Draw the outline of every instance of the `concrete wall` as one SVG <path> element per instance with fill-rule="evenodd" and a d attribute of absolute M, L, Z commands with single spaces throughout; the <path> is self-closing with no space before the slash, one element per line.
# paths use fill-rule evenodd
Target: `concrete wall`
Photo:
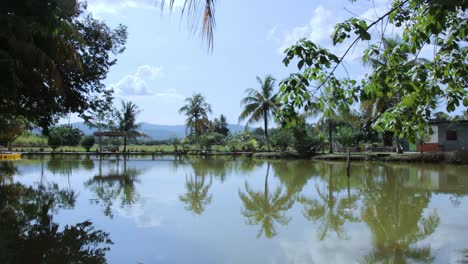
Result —
<path fill-rule="evenodd" d="M 428 142 L 425 143 L 439 143 L 439 130 L 437 125 L 431 125 L 431 128 L 433 133 L 430 138 Z"/>
<path fill-rule="evenodd" d="M 444 151 L 468 150 L 468 122 L 462 122 L 464 123 L 442 124 L 438 124 L 438 141 Z M 457 140 L 447 140 L 447 131 L 456 131 L 457 136 Z"/>

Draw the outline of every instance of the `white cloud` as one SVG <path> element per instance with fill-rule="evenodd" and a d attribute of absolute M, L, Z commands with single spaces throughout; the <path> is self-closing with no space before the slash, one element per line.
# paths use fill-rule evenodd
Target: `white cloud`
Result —
<path fill-rule="evenodd" d="M 153 9 L 157 12 L 162 1 L 158 0 L 88 0 L 88 9 L 91 13 L 96 14 L 101 14 L 105 13 L 110 14 L 117 14 L 127 9 Z M 183 0 L 177 0 L 173 3 L 175 8 L 181 8 L 183 5 Z M 170 0 L 166 0 L 165 6 L 167 6 Z"/>
<path fill-rule="evenodd" d="M 280 25 L 276 24 L 278 25 L 273 26 L 267 33 L 266 39 L 268 40 L 277 39 L 277 32 L 279 28 Z"/>
<path fill-rule="evenodd" d="M 305 230 L 305 235 L 303 240 L 297 241 L 284 240 L 280 241 L 280 245 L 286 257 L 286 263 L 340 263 L 358 263 L 372 246 L 371 236 L 370 233 L 361 228 L 356 228 L 349 231 L 350 238 L 349 240 L 341 239 L 336 236 L 331 236 L 321 241 L 317 238 L 316 232 L 309 230 Z"/>
<path fill-rule="evenodd" d="M 163 97 L 174 101 L 181 101 L 185 98 L 184 97 L 182 94 L 178 93 L 176 89 L 169 89 L 163 92 L 157 93 L 155 95 L 159 97 Z"/>
<path fill-rule="evenodd" d="M 147 81 L 150 80 L 154 80 L 154 79 L 162 76 L 162 67 L 156 67 L 148 65 L 143 65 L 138 67 L 138 68 L 134 74 L 127 75 L 125 76 L 115 84 L 109 86 L 113 88 L 117 95 L 125 96 L 128 95 L 135 95 L 139 96 L 146 95 L 151 95 L 155 93 L 148 87 Z"/>
<path fill-rule="evenodd" d="M 116 211 L 122 216 L 128 218 L 133 219 L 138 227 L 145 228 L 153 227 L 157 227 L 161 226 L 163 219 L 161 216 L 154 214 L 154 210 L 152 210 L 146 206 L 146 200 L 142 198 L 142 202 L 136 203 L 131 206 L 119 207 L 117 206 L 113 208 Z"/>
<path fill-rule="evenodd" d="M 282 44 L 278 51 L 281 53 L 288 47 L 296 43 L 299 39 L 303 38 L 307 38 L 314 42 L 319 44 L 324 45 L 330 44 L 330 36 L 333 32 L 334 26 L 340 19 L 340 18 L 333 14 L 331 10 L 326 9 L 320 5 L 316 7 L 308 24 L 296 27 L 291 30 L 284 35 L 283 43 Z"/>

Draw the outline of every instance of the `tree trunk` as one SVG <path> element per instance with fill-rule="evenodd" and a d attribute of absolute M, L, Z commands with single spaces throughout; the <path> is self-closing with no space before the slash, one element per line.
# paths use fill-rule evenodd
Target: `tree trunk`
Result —
<path fill-rule="evenodd" d="M 332 135 L 332 125 L 331 118 L 328 118 L 328 125 L 329 147 L 329 153 L 332 154 L 333 154 L 333 150 Z"/>
<path fill-rule="evenodd" d="M 383 145 L 386 146 L 392 146 L 393 144 L 393 132 L 387 131 L 386 130 L 383 134 Z"/>
<path fill-rule="evenodd" d="M 270 165 L 269 161 L 267 164 L 267 169 L 264 185 L 265 185 L 264 188 L 265 192 L 264 193 L 264 197 L 265 203 L 268 199 L 268 191 L 269 193 L 268 186 L 268 180 Z"/>
<path fill-rule="evenodd" d="M 124 144 L 123 153 L 126 153 L 127 137 L 125 136 L 124 136 Z"/>
<path fill-rule="evenodd" d="M 264 112 L 264 124 L 266 143 L 268 151 L 270 151 L 269 137 L 268 134 L 268 118 L 265 110 Z"/>

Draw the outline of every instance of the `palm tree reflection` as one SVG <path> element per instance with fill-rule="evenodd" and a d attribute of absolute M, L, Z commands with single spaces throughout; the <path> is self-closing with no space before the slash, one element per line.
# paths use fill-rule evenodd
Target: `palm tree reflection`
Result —
<path fill-rule="evenodd" d="M 431 192 L 423 190 L 416 190 L 404 187 L 405 171 L 395 171 L 390 167 L 385 167 L 384 174 L 379 178 L 374 177 L 368 178 L 365 184 L 367 190 L 364 190 L 364 209 L 362 212 L 362 217 L 372 231 L 374 244 L 374 250 L 362 260 L 365 263 L 395 263 L 430 262 L 434 259 L 432 255 L 430 246 L 415 246 L 416 243 L 424 239 L 433 233 L 440 223 L 440 219 L 436 212 L 423 216 L 423 212 L 430 200 Z"/>
<path fill-rule="evenodd" d="M 318 199 L 308 198 L 305 196 L 301 196 L 297 199 L 304 206 L 303 211 L 304 218 L 314 222 L 319 222 L 318 237 L 321 241 L 325 238 L 330 230 L 334 231 L 340 239 L 344 239 L 348 238 L 344 232 L 343 227 L 346 222 L 357 222 L 361 219 L 353 213 L 357 208 L 357 202 L 360 197 L 356 194 L 352 194 L 348 188 L 347 196 L 345 195 L 343 182 L 348 180 L 347 184 L 349 187 L 349 179 L 338 174 L 332 175 L 332 166 L 331 163 L 328 167 L 328 184 L 321 190 L 317 184 L 316 187 L 316 191 L 318 195 Z"/>
<path fill-rule="evenodd" d="M 194 177 L 192 173 L 188 178 L 186 175 L 186 181 L 185 185 L 187 192 L 183 195 L 179 195 L 179 200 L 186 204 L 185 209 L 194 213 L 194 214 L 201 215 L 205 209 L 207 205 L 211 204 L 212 196 L 210 193 L 209 195 L 209 190 L 212 184 L 211 176 L 208 184 L 206 181 L 206 177 L 195 174 Z"/>
<path fill-rule="evenodd" d="M 247 224 L 252 225 L 261 225 L 260 229 L 257 234 L 258 238 L 264 233 L 267 238 L 271 238 L 276 235 L 275 224 L 276 221 L 282 225 L 286 225 L 290 220 L 285 214 L 294 204 L 293 193 L 288 191 L 284 192 L 282 186 L 278 186 L 271 194 L 268 185 L 268 179 L 270 167 L 270 163 L 268 162 L 264 185 L 264 192 L 259 191 L 255 191 L 249 186 L 248 182 L 245 182 L 245 193 L 239 191 L 239 196 L 244 206 L 241 212 L 247 219 Z"/>
<path fill-rule="evenodd" d="M 97 204 L 102 204 L 104 207 L 104 214 L 112 218 L 113 217 L 112 208 L 115 201 L 120 200 L 120 207 L 130 206 L 137 202 L 138 196 L 135 186 L 135 182 L 139 182 L 138 177 L 142 172 L 142 170 L 134 168 L 127 168 L 127 162 L 124 158 L 123 163 L 123 170 L 120 172 L 120 163 L 117 159 L 115 166 L 104 175 L 102 171 L 102 160 L 99 161 L 99 173 L 91 179 L 85 182 L 85 186 L 91 190 L 95 194 L 96 198 L 95 200 Z"/>

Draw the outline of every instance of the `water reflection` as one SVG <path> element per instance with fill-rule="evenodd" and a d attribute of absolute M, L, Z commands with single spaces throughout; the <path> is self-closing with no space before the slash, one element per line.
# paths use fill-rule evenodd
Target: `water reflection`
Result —
<path fill-rule="evenodd" d="M 2 185 L 13 182 L 13 176 L 19 174 L 18 168 L 15 166 L 13 161 L 1 161 L 0 164 L 0 184 Z"/>
<path fill-rule="evenodd" d="M 363 262 L 368 263 L 384 262 L 387 263 L 405 263 L 417 261 L 428 262 L 433 261 L 430 245 L 416 245 L 418 242 L 423 240 L 434 232 L 440 223 L 439 217 L 436 211 L 430 212 L 427 216 L 422 213 L 427 207 L 431 197 L 431 192 L 422 188 L 417 189 L 405 187 L 411 178 L 406 168 L 383 166 L 380 174 L 374 177 L 365 177 L 365 184 L 360 189 L 363 196 L 364 208 L 362 212 L 362 218 L 366 223 L 371 231 L 373 236 L 374 247 L 371 253 L 364 258 Z"/>
<path fill-rule="evenodd" d="M 73 160 L 47 157 L 42 160 L 27 160 L 0 164 L 0 263 L 24 263 L 53 262 L 47 247 L 57 256 L 61 256 L 59 243 L 69 246 L 73 256 L 83 256 L 83 263 L 104 262 L 106 251 L 115 262 L 136 263 L 154 263 L 156 258 L 151 245 L 161 245 L 158 253 L 162 263 L 324 263 L 327 259 L 331 263 L 364 263 L 467 262 L 467 234 L 465 198 L 468 194 L 468 178 L 464 173 L 467 167 L 432 165 L 361 163 L 352 163 L 351 178 L 346 177 L 345 163 L 273 160 L 269 161 L 230 157 L 215 158 L 165 157 L 155 160 L 143 157 L 134 157 L 130 160 L 94 160 L 86 158 Z M 65 227 L 60 222 L 90 212 L 94 225 L 108 227 L 116 243 L 108 253 L 110 241 L 107 233 L 94 229 L 89 221 Z M 26 256 L 17 256 L 32 248 L 37 241 L 50 241 L 38 246 L 38 253 L 31 254 L 31 258 L 47 257 L 47 260 L 37 259 L 25 260 Z M 41 167 L 49 178 L 34 185 Z M 69 189 L 58 188 L 53 181 L 65 187 L 69 179 Z M 135 222 L 124 220 L 130 215 L 139 220 Z M 60 214 L 65 209 L 74 210 L 72 214 Z M 233 248 L 239 249 L 243 254 L 233 253 Z M 184 252 L 184 259 L 178 256 L 178 252 Z"/>
<path fill-rule="evenodd" d="M 192 212 L 197 215 L 199 215 L 203 213 L 207 205 L 211 204 L 212 198 L 212 194 L 208 193 L 212 184 L 212 179 L 213 178 L 209 177 L 209 181 L 206 181 L 207 176 L 195 174 L 191 174 L 185 177 L 185 183 L 186 193 L 178 197 L 180 201 L 186 204 L 185 209 Z"/>
<path fill-rule="evenodd" d="M 255 191 L 249 186 L 249 182 L 245 181 L 245 192 L 239 191 L 239 196 L 244 207 L 241 212 L 243 216 L 247 219 L 247 224 L 252 225 L 260 225 L 260 229 L 257 234 L 258 238 L 264 233 L 267 238 L 271 238 L 276 235 L 275 222 L 276 222 L 282 225 L 287 225 L 290 220 L 286 215 L 287 211 L 292 208 L 294 201 L 292 192 L 288 191 L 283 192 L 283 188 L 279 185 L 271 194 L 269 190 L 268 180 L 270 168 L 270 164 L 268 161 L 264 184 L 264 191 Z"/>
<path fill-rule="evenodd" d="M 13 184 L 7 184 L 2 179 L 0 189 L 0 263 L 106 263 L 106 252 L 110 250 L 109 245 L 113 243 L 109 238 L 109 234 L 100 230 L 95 229 L 92 222 L 86 221 L 72 225 L 61 226 L 52 218 L 61 209 L 72 209 L 75 204 L 76 196 L 73 191 L 60 189 L 56 184 L 42 185 L 41 184 L 31 187 L 26 186 L 19 183 Z"/>
<path fill-rule="evenodd" d="M 310 198 L 305 195 L 299 196 L 298 200 L 303 206 L 303 214 L 305 218 L 319 224 L 317 231 L 318 238 L 322 240 L 326 237 L 329 231 L 333 231 L 340 239 L 348 239 L 348 236 L 344 232 L 343 227 L 346 222 L 357 222 L 361 220 L 356 211 L 358 208 L 357 203 L 360 196 L 356 193 L 350 193 L 349 177 L 344 177 L 338 173 L 332 175 L 333 166 L 330 164 L 321 164 L 323 168 L 328 168 L 328 172 L 322 169 L 322 186 L 316 184 L 315 188 L 318 198 Z"/>
<path fill-rule="evenodd" d="M 127 159 L 119 160 L 110 160 L 104 161 L 109 166 L 103 169 L 103 161 L 101 158 L 99 162 L 98 174 L 83 184 L 94 194 L 94 201 L 104 207 L 104 214 L 109 217 L 113 218 L 112 208 L 115 202 L 118 202 L 120 207 L 130 206 L 137 202 L 139 197 L 135 187 L 135 183 L 139 182 L 138 175 L 142 174 L 145 170 L 134 168 L 127 168 Z M 122 162 L 123 168 L 120 167 Z"/>

